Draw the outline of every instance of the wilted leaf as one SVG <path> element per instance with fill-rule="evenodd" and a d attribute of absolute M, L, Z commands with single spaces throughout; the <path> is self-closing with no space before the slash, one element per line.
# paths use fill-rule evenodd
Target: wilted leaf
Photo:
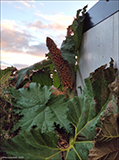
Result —
<path fill-rule="evenodd" d="M 99 131 L 97 135 L 96 134 L 95 142 L 94 146 L 92 150 L 90 150 L 89 159 L 90 160 L 99 160 L 97 159 L 105 160 L 103 159 L 110 160 L 118 160 L 119 158 L 119 124 L 117 120 L 118 117 L 119 119 L 119 114 L 116 115 L 112 114 L 106 117 L 103 117 L 101 120 L 103 124 L 102 125 L 102 126 Z"/>
<path fill-rule="evenodd" d="M 51 60 L 43 60 L 43 61 L 36 63 L 35 64 L 30 66 L 26 68 L 20 69 L 22 70 L 17 71 L 17 75 L 12 79 L 16 81 L 16 88 L 20 88 L 18 87 L 23 83 L 25 79 L 28 79 L 28 81 L 30 77 L 33 73 L 33 70 L 39 69 L 39 70 L 46 67 L 49 67 L 50 64 L 52 64 Z"/>
<path fill-rule="evenodd" d="M 116 100 L 116 101 L 118 108 L 118 113 L 119 111 L 119 75 L 115 80 L 115 81 L 110 84 L 109 87 Z"/>
<path fill-rule="evenodd" d="M 60 127 L 64 127 L 68 132 L 72 130 L 71 129 L 69 125 L 69 121 L 67 120 L 66 119 L 66 113 L 68 110 L 67 103 L 67 99 L 66 101 L 65 96 L 61 95 L 56 97 L 53 95 L 51 95 L 52 93 L 51 87 L 46 87 L 48 86 L 41 87 L 40 84 L 32 83 L 30 83 L 29 88 L 30 89 L 22 88 L 17 91 L 13 92 L 13 94 L 17 100 L 16 101 L 16 106 L 20 108 L 21 109 L 21 113 L 19 114 L 23 115 L 19 122 L 16 126 L 17 128 L 20 124 L 22 130 L 29 130 L 33 127 L 32 126 L 36 125 L 41 128 L 41 131 L 44 132 L 49 131 L 53 131 L 55 127 L 54 128 L 54 123 L 59 124 L 60 124 Z"/>
<path fill-rule="evenodd" d="M 114 114 L 118 113 L 118 104 L 117 106 L 116 101 L 112 95 L 112 98 L 107 105 L 107 109 L 103 112 L 103 115 L 106 116 L 110 114 L 111 113 L 116 113 Z"/>
<path fill-rule="evenodd" d="M 22 157 L 23 159 L 38 160 L 48 160 L 53 159 L 51 160 L 61 159 L 61 155 L 58 153 L 62 152 L 58 149 L 58 136 L 56 133 L 52 133 L 50 132 L 42 134 L 40 129 L 36 128 L 29 131 L 20 132 L 16 137 L 15 137 L 5 142 L 4 147 L 4 149 L 9 157 Z"/>
<path fill-rule="evenodd" d="M 104 105 L 107 100 L 108 99 L 111 92 L 108 86 L 110 84 L 114 81 L 118 73 L 117 69 L 113 67 L 113 59 L 111 59 L 110 64 L 110 65 L 107 69 L 106 66 L 108 65 L 103 65 L 97 69 L 92 73 L 91 74 L 91 78 L 90 78 L 92 85 L 93 89 L 94 97 L 95 100 L 97 105 L 96 106 L 96 112 L 98 113 L 103 105 Z"/>

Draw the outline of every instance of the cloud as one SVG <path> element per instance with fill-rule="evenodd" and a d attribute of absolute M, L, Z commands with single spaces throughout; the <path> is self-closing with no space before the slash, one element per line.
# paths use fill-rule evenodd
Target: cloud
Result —
<path fill-rule="evenodd" d="M 48 24 L 43 24 L 40 20 L 36 20 L 35 22 L 27 24 L 29 25 L 27 26 L 37 30 L 46 29 L 54 30 L 55 31 L 59 31 L 66 30 L 66 26 L 67 27 L 65 24 L 61 24 L 57 22 L 53 22 Z"/>
<path fill-rule="evenodd" d="M 17 21 L 12 20 L 8 20 L 4 19 L 3 21 L 2 19 L 1 25 L 2 29 L 6 29 L 15 30 L 20 27 L 19 26 L 16 22 Z"/>
<path fill-rule="evenodd" d="M 29 67 L 29 65 L 28 64 L 24 64 L 16 63 L 10 64 L 3 61 L 0 61 L 1 65 L 1 69 L 3 69 L 7 67 L 11 67 L 12 66 L 17 68 L 18 69 Z"/>
<path fill-rule="evenodd" d="M 30 1 L 34 2 L 36 0 L 25 0 L 26 1 Z M 22 1 L 23 1 L 23 0 L 19 0 Z"/>
<path fill-rule="evenodd" d="M 35 10 L 36 9 L 36 5 L 33 4 L 32 6 Z"/>
<path fill-rule="evenodd" d="M 3 65 L 12 66 L 12 65 L 6 62 L 2 61 L 0 61 L 0 63 L 3 67 Z"/>
<path fill-rule="evenodd" d="M 31 7 L 32 6 L 28 3 L 23 1 L 20 2 L 26 6 L 26 7 L 30 9 Z"/>
<path fill-rule="evenodd" d="M 2 27 L 1 34 L 2 50 L 1 48 L 2 54 L 2 60 L 7 63 L 11 64 L 16 67 L 19 68 L 21 68 L 25 66 L 26 65 L 31 65 L 41 60 L 45 59 L 45 54 L 48 53 L 48 50 L 46 46 L 46 37 L 49 36 L 54 40 L 58 47 L 60 46 L 61 39 L 63 38 L 63 32 L 66 33 L 66 27 L 68 27 L 64 24 L 61 24 L 57 22 L 52 22 L 52 21 L 48 24 L 49 23 L 45 23 L 39 20 L 37 20 L 31 23 L 26 22 L 20 22 L 12 20 L 2 20 L 1 23 Z M 35 28 L 35 30 L 32 30 L 32 28 Z M 5 69 L 5 65 L 4 63 L 4 67 Z M 21 63 L 21 64 L 19 63 L 20 61 Z"/>
<path fill-rule="evenodd" d="M 47 51 L 46 44 L 44 43 L 39 43 L 41 44 L 33 45 L 32 45 L 28 47 L 28 51 L 26 53 L 34 55 L 40 55 L 40 53 L 43 53 L 42 56 L 45 56 L 45 54 Z"/>
<path fill-rule="evenodd" d="M 19 9 L 20 11 L 21 9 L 21 7 L 15 6 L 15 8 Z"/>
<path fill-rule="evenodd" d="M 55 22 L 61 24 L 63 24 L 68 25 L 66 24 L 70 25 L 72 23 L 73 19 L 73 17 L 71 16 L 67 16 L 62 14 L 64 13 L 60 14 L 48 15 L 42 14 L 37 11 L 37 12 L 34 13 L 35 15 L 40 17 L 44 19 L 45 20 Z"/>
<path fill-rule="evenodd" d="M 14 66 L 18 69 L 29 67 L 30 66 L 26 64 L 22 64 L 14 63 L 13 66 Z"/>
<path fill-rule="evenodd" d="M 16 10 L 17 8 L 18 10 L 23 12 L 24 14 L 24 10 L 19 6 L 15 6 Z"/>
<path fill-rule="evenodd" d="M 27 33 L 22 33 L 17 31 L 13 31 L 6 29 L 8 30 L 2 30 L 2 50 L 8 53 L 24 53 L 32 55 L 39 55 L 43 56 L 47 51 L 45 43 L 40 43 L 36 45 L 29 45 L 29 41 L 30 42 L 34 41 L 35 37 Z"/>
<path fill-rule="evenodd" d="M 43 2 L 42 4 L 41 2 L 40 5 L 44 6 Z"/>
<path fill-rule="evenodd" d="M 46 51 L 47 53 L 47 48 L 45 43 L 40 43 L 37 38 L 36 36 L 32 35 L 32 33 L 31 33 L 25 29 L 21 29 L 16 23 L 17 22 L 14 22 L 12 27 L 12 23 L 7 23 L 7 24 L 11 24 L 10 28 L 7 27 L 7 25 L 2 25 L 1 38 L 2 42 L 1 40 L 2 51 L 5 53 L 14 53 L 19 54 L 17 53 L 23 54 L 27 54 L 37 56 L 41 56 L 41 57 L 45 56 Z"/>
<path fill-rule="evenodd" d="M 74 17 L 63 15 L 63 13 L 59 14 L 50 15 L 46 15 L 42 14 L 38 11 L 34 13 L 35 15 L 40 17 L 40 19 L 42 18 L 44 20 L 40 21 L 42 20 L 35 20 L 37 21 L 31 23 L 30 22 L 28 26 L 36 30 L 44 29 L 48 29 L 56 31 L 65 31 L 68 26 L 72 24 L 73 18 Z"/>
<path fill-rule="evenodd" d="M 26 33 L 22 33 L 18 31 L 13 31 L 12 29 L 12 31 L 9 29 L 3 29 L 2 32 L 1 36 L 2 40 L 2 49 L 7 52 L 22 52 L 22 50 L 25 46 L 25 48 L 28 47 L 28 43 L 29 41 L 32 37 L 32 36 Z"/>

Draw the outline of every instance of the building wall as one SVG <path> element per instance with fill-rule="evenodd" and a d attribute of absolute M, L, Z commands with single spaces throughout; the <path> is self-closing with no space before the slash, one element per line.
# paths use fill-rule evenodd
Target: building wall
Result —
<path fill-rule="evenodd" d="M 84 83 L 84 79 L 88 77 L 89 75 L 89 74 L 102 65 L 107 64 L 109 67 L 110 57 L 112 57 L 113 58 L 115 67 L 118 67 L 119 69 L 119 11 L 117 12 L 98 24 L 84 33 L 81 49 L 81 55 L 79 63 L 79 71 L 77 71 L 77 90 L 79 95 L 80 93 L 80 89 L 78 89 L 79 85 L 83 87 Z"/>

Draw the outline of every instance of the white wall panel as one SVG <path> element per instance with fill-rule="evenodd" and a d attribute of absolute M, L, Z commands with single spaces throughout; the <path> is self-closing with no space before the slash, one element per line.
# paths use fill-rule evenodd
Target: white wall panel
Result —
<path fill-rule="evenodd" d="M 116 67 L 118 67 L 119 69 L 119 12 L 117 12 L 103 21 L 98 24 L 86 32 L 84 33 L 82 45 L 80 61 L 79 63 L 80 73 L 78 71 L 77 76 L 77 87 L 79 86 L 83 86 L 84 82 L 83 81 L 85 78 L 89 76 L 89 73 L 94 71 L 94 70 L 102 65 L 106 64 L 109 65 L 110 59 L 111 56 L 114 59 Z M 77 90 L 80 95 L 80 91 L 78 88 Z"/>

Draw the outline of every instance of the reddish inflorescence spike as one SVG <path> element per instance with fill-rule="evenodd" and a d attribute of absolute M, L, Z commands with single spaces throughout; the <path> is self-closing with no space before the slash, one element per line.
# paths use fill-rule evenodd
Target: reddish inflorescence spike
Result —
<path fill-rule="evenodd" d="M 61 54 L 61 50 L 57 48 L 56 44 L 54 42 L 51 38 L 47 37 L 46 42 L 46 44 L 50 52 L 51 58 L 54 64 L 56 69 L 57 69 L 58 73 L 59 73 L 60 79 L 63 85 L 63 87 L 72 88 L 73 84 L 73 82 L 72 73 L 71 73 L 69 65 L 67 61 L 63 59 L 62 55 Z"/>

